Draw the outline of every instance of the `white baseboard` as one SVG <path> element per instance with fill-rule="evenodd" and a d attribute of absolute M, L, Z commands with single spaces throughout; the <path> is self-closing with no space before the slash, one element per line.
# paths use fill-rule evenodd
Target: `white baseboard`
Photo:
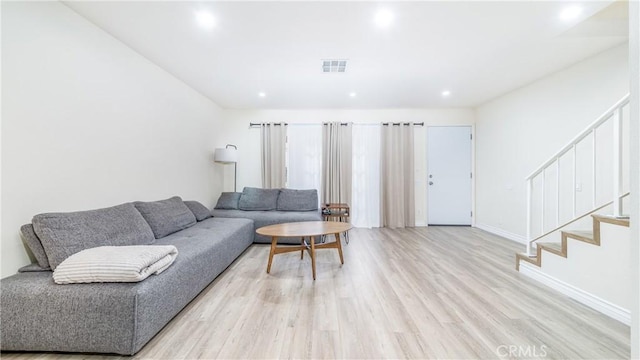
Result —
<path fill-rule="evenodd" d="M 535 266 L 521 261 L 520 266 L 520 273 L 574 299 L 575 300 L 627 325 L 631 324 L 631 316 L 630 311 L 607 301 L 574 286 L 564 282 L 543 272 Z"/>
<path fill-rule="evenodd" d="M 488 232 L 508 239 L 516 242 L 521 243 L 526 245 L 527 242 L 525 237 L 514 233 L 512 233 L 496 227 L 484 224 L 476 223 L 475 227 Z"/>

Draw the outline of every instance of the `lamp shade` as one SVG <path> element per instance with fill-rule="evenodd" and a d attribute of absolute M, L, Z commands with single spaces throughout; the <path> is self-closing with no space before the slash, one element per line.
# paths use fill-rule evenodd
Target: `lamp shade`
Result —
<path fill-rule="evenodd" d="M 231 148 L 217 148 L 216 150 L 215 148 L 214 160 L 215 162 L 224 163 L 237 163 L 237 159 L 238 157 L 237 153 L 237 149 Z"/>

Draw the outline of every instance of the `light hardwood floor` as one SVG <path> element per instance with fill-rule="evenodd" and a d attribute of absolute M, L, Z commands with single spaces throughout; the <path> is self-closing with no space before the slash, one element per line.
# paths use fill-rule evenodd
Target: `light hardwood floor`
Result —
<path fill-rule="evenodd" d="M 308 257 L 301 261 L 298 253 L 282 254 L 274 259 L 270 275 L 265 273 L 270 246 L 253 245 L 135 356 L 138 358 L 174 359 L 355 358 L 499 358 L 510 349 L 521 349 L 510 358 L 591 358 L 600 359 L 629 358 L 629 327 L 622 324 L 522 276 L 514 270 L 514 252 L 522 250 L 520 245 L 473 228 L 457 227 L 431 227 L 410 229 L 353 229 L 350 234 L 350 244 L 343 245 L 345 264 L 341 267 L 336 250 L 317 251 L 317 280 L 313 281 Z M 92 359 L 119 358 L 94 355 L 3 353 L 2 358 Z"/>

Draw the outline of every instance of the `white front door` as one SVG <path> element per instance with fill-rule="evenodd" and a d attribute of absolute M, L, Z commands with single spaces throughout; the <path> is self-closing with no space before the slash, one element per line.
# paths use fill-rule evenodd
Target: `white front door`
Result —
<path fill-rule="evenodd" d="M 428 225 L 471 225 L 472 195 L 471 126 L 441 126 L 441 127 L 428 127 L 427 150 L 427 157 L 428 165 L 427 177 Z"/>

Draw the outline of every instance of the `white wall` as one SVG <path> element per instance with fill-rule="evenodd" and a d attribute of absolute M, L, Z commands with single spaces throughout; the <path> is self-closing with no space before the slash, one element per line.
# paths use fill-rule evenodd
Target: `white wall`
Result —
<path fill-rule="evenodd" d="M 222 174 L 211 161 L 212 150 L 217 146 L 215 130 L 221 122 L 218 106 L 58 2 L 2 2 L 2 208 L 1 273 L 4 278 L 30 262 L 18 233 L 20 225 L 30 222 L 33 215 L 43 212 L 72 211 L 110 206 L 136 200 L 157 200 L 177 194 L 186 199 L 197 199 L 211 207 L 221 190 Z"/>
<path fill-rule="evenodd" d="M 631 116 L 633 120 L 630 127 L 631 139 L 630 159 L 632 164 L 630 173 L 631 181 L 631 240 L 632 238 L 630 254 L 632 278 L 631 331 L 631 359 L 640 359 L 640 242 L 636 240 L 640 238 L 640 120 L 640 5 L 639 1 L 629 2 L 630 25 L 629 30 L 630 58 Z"/>
<path fill-rule="evenodd" d="M 476 109 L 476 225 L 494 230 L 515 239 L 523 239 L 526 232 L 526 197 L 525 178 L 533 171 L 629 91 L 628 50 L 626 44 L 611 49 L 484 104 Z"/>
<path fill-rule="evenodd" d="M 425 122 L 425 127 L 416 127 L 416 225 L 426 225 L 426 127 L 440 125 L 474 125 L 474 111 L 470 109 L 380 109 L 376 110 L 326 109 L 317 110 L 227 110 L 224 114 L 225 119 L 222 131 L 224 137 L 223 142 L 237 145 L 239 153 L 238 170 L 238 190 L 241 191 L 244 186 L 261 186 L 260 143 L 260 128 L 249 129 L 249 123 L 273 122 L 300 123 L 318 123 L 334 121 L 360 123 L 403 122 Z M 233 191 L 233 167 L 229 166 L 226 171 L 225 182 L 225 191 Z"/>

